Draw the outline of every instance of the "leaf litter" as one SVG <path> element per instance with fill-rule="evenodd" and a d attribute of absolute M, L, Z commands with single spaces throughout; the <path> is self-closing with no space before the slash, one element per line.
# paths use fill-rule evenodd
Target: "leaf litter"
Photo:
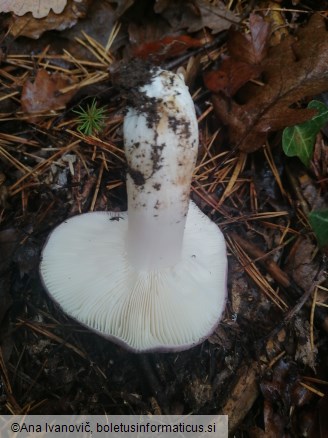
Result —
<path fill-rule="evenodd" d="M 64 10 L 60 13 L 55 12 L 55 10 L 50 10 L 46 15 L 42 17 L 37 14 L 23 14 L 20 16 L 13 16 L 9 21 L 10 34 L 15 38 L 22 36 L 37 39 L 46 31 L 55 30 L 61 31 L 73 27 L 78 21 L 86 16 L 87 7 L 91 0 L 82 0 L 78 1 L 74 0 L 68 0 L 67 4 Z M 43 5 L 47 2 L 40 2 Z"/>
<path fill-rule="evenodd" d="M 150 2 L 141 14 L 135 1 L 96 2 L 72 28 L 56 32 L 56 43 L 51 32 L 40 33 L 31 50 L 28 40 L 5 38 L 0 80 L 2 105 L 0 117 L 0 188 L 5 195 L 0 207 L 1 230 L 20 230 L 14 253 L 1 248 L 0 254 L 7 254 L 5 281 L 6 311 L 1 324 L 0 365 L 1 378 L 0 409 L 2 413 L 100 413 L 119 414 L 168 413 L 173 414 L 223 412 L 230 415 L 230 427 L 237 436 L 301 436 L 322 426 L 322 418 L 317 418 L 315 411 L 323 408 L 327 386 L 327 307 L 328 299 L 325 261 L 307 220 L 307 215 L 315 206 L 324 205 L 328 171 L 323 161 L 326 139 L 323 133 L 317 135 L 313 165 L 309 170 L 281 153 L 281 129 L 286 127 L 281 120 L 293 125 L 313 116 L 306 108 L 307 100 L 324 91 L 327 76 L 323 65 L 326 55 L 326 34 L 321 17 L 301 15 L 298 24 L 288 21 L 294 14 L 279 12 L 290 26 L 287 38 L 274 46 L 269 26 L 258 11 L 251 16 L 242 2 L 176 2 L 175 12 L 170 1 Z M 134 355 L 89 332 L 65 316 L 44 293 L 37 274 L 38 253 L 52 228 L 72 214 L 97 210 L 121 211 L 126 209 L 125 166 L 122 139 L 122 124 L 125 100 L 113 86 L 110 73 L 118 61 L 125 61 L 137 46 L 143 50 L 143 57 L 157 55 L 160 63 L 183 72 L 192 71 L 191 90 L 197 108 L 201 138 L 199 154 L 192 185 L 192 198 L 224 231 L 229 247 L 229 298 L 223 321 L 211 338 L 200 346 L 179 354 Z M 106 107 L 106 126 L 95 135 L 89 136 L 79 132 L 75 111 L 88 106 L 97 101 L 97 108 Z M 99 30 L 97 8 L 101 8 L 101 18 L 109 23 L 106 35 Z M 134 39 L 142 23 L 149 28 L 147 40 Z M 185 44 L 185 50 L 170 49 L 174 40 Z M 226 119 L 220 117 L 217 105 L 225 107 Z M 226 32 L 232 21 L 241 27 Z M 212 93 L 214 102 L 220 98 L 223 103 L 213 105 L 209 98 Z M 221 73 L 223 86 L 214 83 Z M 208 86 L 206 74 L 214 72 Z M 219 123 L 223 122 L 230 128 L 226 132 Z M 167 23 L 156 28 L 157 19 Z M 25 98 L 27 106 L 20 111 Z"/>
<path fill-rule="evenodd" d="M 250 86 L 245 100 L 240 104 L 235 101 L 216 94 L 212 97 L 215 111 L 221 121 L 228 126 L 231 142 L 244 152 L 252 152 L 262 147 L 266 140 L 269 132 L 274 131 L 306 121 L 316 114 L 315 109 L 297 108 L 290 107 L 302 99 L 324 92 L 328 86 L 328 72 L 326 67 L 328 54 L 328 41 L 325 23 L 320 15 L 313 15 L 308 25 L 298 30 L 296 38 L 291 36 L 285 39 L 278 45 L 270 49 L 267 56 L 261 63 L 262 73 L 264 82 L 260 85 Z"/>

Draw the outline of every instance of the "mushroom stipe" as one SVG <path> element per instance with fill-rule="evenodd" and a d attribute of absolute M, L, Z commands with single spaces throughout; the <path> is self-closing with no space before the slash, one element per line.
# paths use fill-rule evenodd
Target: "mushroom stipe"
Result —
<path fill-rule="evenodd" d="M 128 212 L 120 213 L 120 219 L 113 221 L 110 212 L 96 212 L 79 215 L 69 219 L 57 227 L 51 234 L 43 250 L 40 271 L 43 284 L 50 295 L 66 313 L 92 330 L 133 351 L 175 351 L 188 349 L 206 339 L 217 326 L 225 306 L 227 262 L 225 241 L 220 229 L 189 200 L 190 185 L 198 150 L 198 126 L 192 99 L 182 78 L 174 73 L 147 66 L 146 80 L 133 92 L 142 96 L 142 106 L 130 104 L 124 120 L 124 140 L 128 169 L 127 182 Z"/>

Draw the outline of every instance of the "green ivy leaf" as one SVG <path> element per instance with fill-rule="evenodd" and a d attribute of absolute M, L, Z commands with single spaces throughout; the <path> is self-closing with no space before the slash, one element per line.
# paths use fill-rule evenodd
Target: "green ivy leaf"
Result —
<path fill-rule="evenodd" d="M 328 209 L 324 209 L 326 210 L 320 210 L 311 212 L 308 217 L 310 223 L 317 238 L 318 242 L 321 247 L 326 246 L 328 245 Z"/>
<path fill-rule="evenodd" d="M 288 157 L 297 156 L 302 161 L 304 165 L 308 167 L 312 158 L 314 146 L 317 134 L 328 121 L 328 108 L 324 103 L 314 100 L 309 103 L 308 108 L 317 110 L 317 114 L 311 119 L 301 124 L 285 128 L 283 132 L 282 141 L 283 150 Z"/>

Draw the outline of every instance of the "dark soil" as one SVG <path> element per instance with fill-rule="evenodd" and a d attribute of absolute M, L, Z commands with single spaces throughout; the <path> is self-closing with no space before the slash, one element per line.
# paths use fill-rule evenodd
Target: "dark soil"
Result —
<path fill-rule="evenodd" d="M 230 427 L 236 437 L 327 437 L 328 362 L 327 267 L 327 260 L 306 220 L 303 203 L 312 208 L 314 199 L 326 205 L 327 166 L 323 164 L 319 174 L 284 156 L 281 149 L 281 131 L 268 136 L 269 146 L 247 156 L 230 147 L 226 131 L 209 107 L 210 94 L 204 87 L 200 67 L 191 78 L 191 91 L 201 90 L 194 99 L 200 122 L 201 143 L 191 197 L 204 212 L 221 227 L 227 240 L 229 255 L 229 294 L 223 319 L 214 334 L 201 345 L 180 353 L 133 354 L 93 333 L 67 317 L 52 301 L 43 289 L 38 272 L 41 250 L 51 230 L 69 216 L 92 210 L 113 210 L 113 221 L 126 207 L 125 177 L 127 172 L 141 184 L 143 176 L 126 166 L 122 143 L 122 122 L 127 100 L 144 106 L 142 96 L 137 102 L 127 83 L 149 82 L 149 63 L 137 63 L 144 73 L 142 79 L 130 69 L 116 79 L 117 90 L 108 78 L 79 89 L 62 110 L 50 110 L 36 121 L 21 112 L 20 98 L 26 78 L 45 66 L 49 57 L 52 68 L 67 69 L 72 75 L 76 66 L 63 58 L 61 49 L 54 48 L 55 55 L 40 55 L 45 47 L 42 39 L 32 43 L 26 38 L 14 38 L 4 34 L 0 93 L 17 92 L 14 96 L 3 101 L 0 123 L 0 413 L 5 414 L 208 414 L 225 413 L 229 415 Z M 70 110 L 89 102 L 95 96 L 99 106 L 107 105 L 108 113 L 105 129 L 95 137 L 81 137 L 77 129 L 76 115 Z M 168 61 L 186 66 L 191 55 L 206 55 L 207 50 L 193 49 Z M 320 133 L 321 163 L 327 163 L 327 138 Z M 295 26 L 305 23 L 307 18 L 290 13 L 284 16 Z M 127 43 L 128 35 L 127 24 L 134 18 L 123 14 L 124 31 L 120 37 Z M 314 2 L 300 2 L 296 5 L 308 12 L 317 7 Z M 127 48 L 118 44 L 116 56 L 125 60 Z M 17 53 L 26 55 L 24 66 L 18 63 Z M 238 167 L 237 178 L 231 190 L 228 185 Z M 277 2 L 292 9 L 295 2 Z M 106 75 L 106 64 L 98 70 Z M 216 53 L 222 49 L 221 41 Z"/>

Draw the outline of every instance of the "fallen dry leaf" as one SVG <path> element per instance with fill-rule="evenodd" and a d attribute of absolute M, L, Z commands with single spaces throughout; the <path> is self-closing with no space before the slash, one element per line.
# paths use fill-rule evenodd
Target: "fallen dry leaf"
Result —
<path fill-rule="evenodd" d="M 36 18 L 30 14 L 18 17 L 16 16 L 12 17 L 11 22 L 9 25 L 10 32 L 15 38 L 19 36 L 24 36 L 35 39 L 39 38 L 45 31 L 54 30 L 62 31 L 73 27 L 79 19 L 84 18 L 87 12 L 90 0 L 68 0 L 67 6 L 61 14 L 59 15 L 51 10 L 45 18 Z"/>
<path fill-rule="evenodd" d="M 211 71 L 205 73 L 204 80 L 206 87 L 211 91 L 217 93 L 221 91 L 228 97 L 234 96 L 239 89 L 250 80 L 259 77 L 262 70 L 259 64 L 266 56 L 268 47 L 270 32 L 270 24 L 265 21 L 262 17 L 256 14 L 250 14 L 250 34 L 246 35 L 238 31 L 232 30 L 229 31 L 228 48 L 230 56 L 225 58 L 221 64 L 219 69 Z"/>
<path fill-rule="evenodd" d="M 43 69 L 39 69 L 33 83 L 27 80 L 23 87 L 21 101 L 23 111 L 31 114 L 40 113 L 61 108 L 71 99 L 75 91 L 72 91 L 62 94 L 59 90 L 73 83 L 72 79 L 62 73 L 55 72 L 51 74 Z"/>
<path fill-rule="evenodd" d="M 211 91 L 215 93 L 222 91 L 226 96 L 231 97 L 245 84 L 251 79 L 253 79 L 259 76 L 261 72 L 261 68 L 259 66 L 253 65 L 227 57 L 222 63 L 218 70 L 209 71 L 204 74 L 204 82 L 206 87 Z"/>
<path fill-rule="evenodd" d="M 290 250 L 285 266 L 285 271 L 295 282 L 295 283 L 305 291 L 311 289 L 315 283 L 323 282 L 326 277 L 324 270 L 319 259 L 315 257 L 317 250 L 316 244 L 308 238 L 300 236 L 295 242 Z"/>
<path fill-rule="evenodd" d="M 153 11 L 145 4 L 135 9 L 135 15 L 138 19 L 129 24 L 128 32 L 130 41 L 133 46 L 132 55 L 144 59 L 150 59 L 154 62 L 162 61 L 180 55 L 189 48 L 196 47 L 201 47 L 205 42 L 199 39 L 186 35 L 186 30 L 189 32 L 195 32 L 206 27 L 215 33 L 228 29 L 232 24 L 237 22 L 236 16 L 220 1 L 197 0 L 189 2 L 178 0 L 174 2 L 161 1 L 155 3 Z M 210 38 L 206 30 L 207 35 L 206 42 Z"/>
<path fill-rule="evenodd" d="M 251 152 L 257 150 L 265 143 L 268 132 L 277 130 L 306 121 L 315 114 L 315 110 L 290 108 L 293 104 L 306 97 L 318 94 L 328 89 L 328 40 L 324 20 L 318 15 L 314 15 L 308 24 L 297 33 L 297 39 L 293 37 L 286 38 L 281 44 L 272 48 L 265 59 L 261 64 L 265 85 L 249 88 L 249 98 L 241 105 L 223 95 L 213 95 L 213 103 L 216 114 L 229 128 L 230 142 L 246 152 Z"/>
<path fill-rule="evenodd" d="M 187 2 L 184 0 L 178 0 L 173 2 L 159 2 L 154 7 L 155 12 L 161 14 L 170 24 L 175 31 L 185 29 L 190 33 L 195 32 L 205 27 L 209 28 L 213 34 L 220 32 L 229 28 L 234 23 L 238 22 L 237 16 L 226 7 L 222 1 L 216 0 L 212 1 L 208 0 L 196 0 L 192 2 Z"/>
<path fill-rule="evenodd" d="M 29 12 L 36 18 L 42 18 L 48 15 L 51 9 L 57 14 L 60 14 L 64 9 L 68 0 L 13 0 L 0 0 L 0 12 L 14 12 L 16 15 L 21 16 Z M 81 0 L 74 0 L 79 1 Z"/>
<path fill-rule="evenodd" d="M 239 61 L 251 64 L 258 64 L 266 57 L 268 49 L 270 34 L 270 23 L 266 22 L 260 15 L 254 13 L 250 15 L 249 23 L 250 33 L 246 35 L 238 31 L 233 30 L 229 30 L 228 49 L 231 57 Z"/>
<path fill-rule="evenodd" d="M 76 43 L 76 38 L 81 38 L 81 33 L 83 32 L 103 46 L 106 47 L 108 40 L 110 34 L 116 21 L 120 19 L 125 12 L 134 2 L 134 0 L 118 0 L 109 2 L 101 0 L 92 0 L 92 5 L 88 8 L 88 12 L 86 16 L 83 20 L 79 20 L 75 26 L 65 31 L 65 36 L 69 41 L 69 46 L 65 47 L 71 54 L 80 59 L 90 60 L 94 61 L 94 57 L 89 50 L 81 51 L 81 50 Z M 127 45 L 126 31 L 122 26 L 121 30 L 111 45 L 111 53 L 121 47 Z"/>
<path fill-rule="evenodd" d="M 150 59 L 154 62 L 165 60 L 180 55 L 190 48 L 201 47 L 203 44 L 203 42 L 197 39 L 190 37 L 186 35 L 182 35 L 178 36 L 167 36 L 156 41 L 145 42 L 140 45 L 136 46 L 133 51 L 134 56 L 143 59 Z"/>

